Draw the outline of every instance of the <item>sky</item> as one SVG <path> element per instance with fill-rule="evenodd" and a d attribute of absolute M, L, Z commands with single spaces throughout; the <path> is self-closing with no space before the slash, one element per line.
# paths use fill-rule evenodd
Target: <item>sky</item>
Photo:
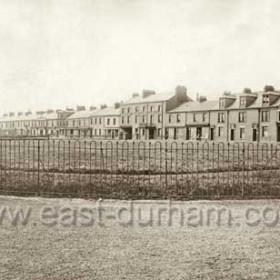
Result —
<path fill-rule="evenodd" d="M 216 98 L 225 91 L 241 92 L 245 86 L 255 90 L 261 90 L 267 84 L 280 88 L 280 0 L 115 0 L 0 0 L 0 113 L 29 110 L 60 109 L 81 105 L 98 107 L 102 104 L 113 105 L 114 102 L 128 99 L 135 92 L 141 93 L 143 89 L 154 89 L 157 93 L 173 91 L 177 85 L 185 85 L 188 89 L 188 94 L 193 97 L 198 93 L 212 99 Z"/>

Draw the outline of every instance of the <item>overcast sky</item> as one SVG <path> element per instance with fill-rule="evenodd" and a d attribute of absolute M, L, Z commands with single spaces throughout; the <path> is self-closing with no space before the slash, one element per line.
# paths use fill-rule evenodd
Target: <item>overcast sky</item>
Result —
<path fill-rule="evenodd" d="M 192 97 L 198 92 L 213 99 L 226 90 L 234 92 L 240 91 L 245 87 L 250 87 L 254 90 L 262 89 L 266 83 L 280 88 L 280 0 L 66 0 L 0 0 L 0 113 L 9 111 L 65 108 L 66 106 L 112 104 L 116 101 L 126 99 L 134 92 L 140 92 L 144 89 L 154 89 L 158 92 L 172 91 L 177 84 L 186 85 Z"/>

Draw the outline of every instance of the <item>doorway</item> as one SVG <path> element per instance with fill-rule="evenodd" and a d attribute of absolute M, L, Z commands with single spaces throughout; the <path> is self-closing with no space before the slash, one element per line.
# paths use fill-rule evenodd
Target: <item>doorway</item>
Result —
<path fill-rule="evenodd" d="M 197 140 L 201 140 L 202 134 L 202 127 L 197 127 L 196 132 L 196 136 Z"/>
<path fill-rule="evenodd" d="M 277 141 L 280 142 L 280 126 L 277 126 Z"/>
<path fill-rule="evenodd" d="M 257 129 L 255 128 L 253 128 L 253 139 L 251 140 L 256 141 L 257 141 Z M 277 139 L 279 139 L 279 126 L 278 129 L 278 134 Z"/>
<path fill-rule="evenodd" d="M 214 128 L 210 128 L 210 140 L 213 141 L 214 139 Z"/>
<path fill-rule="evenodd" d="M 230 140 L 233 141 L 235 140 L 235 130 L 233 129 L 231 129 L 230 134 Z"/>

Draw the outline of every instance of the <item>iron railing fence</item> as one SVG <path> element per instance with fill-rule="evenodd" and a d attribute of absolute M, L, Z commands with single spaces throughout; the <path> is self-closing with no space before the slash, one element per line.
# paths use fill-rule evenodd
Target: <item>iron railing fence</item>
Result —
<path fill-rule="evenodd" d="M 149 142 L 137 141 L 98 141 L 31 139 L 1 139 L 0 144 L 0 193 L 5 194 L 62 196 L 80 197 L 126 199 L 220 199 L 280 198 L 280 144 L 256 143 L 247 143 L 156 141 Z"/>

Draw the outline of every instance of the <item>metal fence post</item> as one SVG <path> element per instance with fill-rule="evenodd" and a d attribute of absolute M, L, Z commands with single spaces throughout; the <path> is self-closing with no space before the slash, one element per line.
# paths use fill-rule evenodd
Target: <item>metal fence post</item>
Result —
<path fill-rule="evenodd" d="M 37 147 L 38 153 L 38 159 L 37 166 L 38 170 L 37 175 L 37 193 L 39 197 L 40 193 L 40 140 L 38 140 L 38 149 Z"/>

